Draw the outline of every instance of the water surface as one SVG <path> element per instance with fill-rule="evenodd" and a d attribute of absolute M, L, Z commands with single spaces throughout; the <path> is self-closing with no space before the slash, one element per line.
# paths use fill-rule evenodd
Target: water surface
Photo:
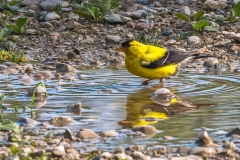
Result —
<path fill-rule="evenodd" d="M 228 71 L 224 71 L 219 75 L 210 75 L 203 71 L 199 72 L 193 71 L 180 73 L 179 75 L 165 81 L 165 87 L 181 98 L 184 103 L 176 103 L 166 107 L 156 103 L 150 99 L 151 94 L 159 88 L 155 86 L 159 81 L 152 81 L 150 86 L 142 86 L 141 83 L 144 79 L 134 76 L 127 72 L 125 68 L 115 70 L 102 67 L 90 69 L 78 70 L 75 77 L 75 81 L 66 81 L 62 80 L 59 85 L 56 80 L 49 80 L 44 82 L 47 88 L 48 98 L 45 105 L 36 109 L 36 120 L 41 121 L 48 121 L 55 116 L 70 116 L 75 120 L 71 125 L 66 127 L 78 132 L 79 128 L 87 128 L 99 132 L 114 129 L 124 132 L 130 128 L 136 126 L 152 125 L 156 127 L 158 131 L 157 135 L 147 140 L 143 139 L 125 138 L 115 140 L 114 142 L 108 141 L 105 143 L 130 144 L 149 144 L 170 146 L 172 145 L 188 143 L 198 137 L 200 133 L 198 129 L 203 126 L 212 129 L 211 133 L 214 140 L 220 136 L 213 133 L 220 130 L 229 131 L 240 125 L 240 107 L 239 103 L 240 99 L 240 74 Z M 26 106 L 30 107 L 31 103 L 25 96 L 29 88 L 33 87 L 37 82 L 26 84 L 18 80 L 18 76 L 6 76 L 2 75 L 0 81 L 0 92 L 5 93 L 4 105 L 10 108 L 17 106 Z M 81 102 L 83 108 L 81 114 L 77 114 L 71 113 L 66 110 L 66 106 L 79 102 Z M 9 111 L 2 117 L 16 121 L 22 117 L 29 117 L 29 113 L 14 114 Z M 178 139 L 169 141 L 163 141 L 163 136 L 171 136 Z M 186 108 L 185 103 L 193 105 Z"/>

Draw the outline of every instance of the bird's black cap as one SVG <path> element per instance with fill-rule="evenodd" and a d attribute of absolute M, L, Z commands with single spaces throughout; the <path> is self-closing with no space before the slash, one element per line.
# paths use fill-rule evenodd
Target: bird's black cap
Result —
<path fill-rule="evenodd" d="M 133 41 L 131 40 L 126 40 L 128 41 L 124 41 L 121 45 L 122 45 L 122 47 L 126 48 L 131 46 L 130 43 L 131 42 Z"/>

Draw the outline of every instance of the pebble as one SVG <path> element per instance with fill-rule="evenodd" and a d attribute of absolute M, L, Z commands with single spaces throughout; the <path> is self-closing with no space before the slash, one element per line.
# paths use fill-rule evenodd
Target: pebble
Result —
<path fill-rule="evenodd" d="M 72 141 L 76 138 L 75 137 L 71 130 L 70 129 L 66 129 L 63 135 L 65 139 L 70 139 L 68 140 Z"/>
<path fill-rule="evenodd" d="M 211 67 L 215 67 L 216 69 L 216 66 L 219 62 L 220 61 L 216 58 L 209 58 L 205 60 L 203 64 L 203 66 L 208 68 Z"/>
<path fill-rule="evenodd" d="M 109 131 L 105 131 L 101 133 L 101 137 L 115 137 L 119 134 L 114 130 L 107 130 Z"/>
<path fill-rule="evenodd" d="M 175 97 L 173 93 L 169 92 L 171 91 L 166 88 L 161 88 L 157 90 L 151 95 L 151 99 L 155 102 L 164 106 L 169 106 L 171 102 L 172 98 L 174 98 Z"/>
<path fill-rule="evenodd" d="M 206 0 L 203 4 L 204 9 L 214 11 L 218 9 L 224 9 L 228 6 L 225 2 L 218 0 Z"/>
<path fill-rule="evenodd" d="M 154 126 L 142 126 L 140 127 L 136 127 L 132 128 L 132 129 L 134 132 L 139 131 L 145 134 L 146 136 L 151 137 L 155 135 L 157 130 L 156 129 Z"/>
<path fill-rule="evenodd" d="M 117 35 L 118 36 L 112 35 L 107 35 L 106 39 L 107 43 L 117 43 L 121 41 L 121 37 Z"/>
<path fill-rule="evenodd" d="M 45 22 L 46 21 L 59 20 L 60 18 L 60 16 L 55 12 L 50 12 L 52 13 L 48 13 L 44 18 Z"/>
<path fill-rule="evenodd" d="M 134 151 L 132 155 L 133 158 L 136 159 L 141 160 L 145 160 L 145 156 L 142 152 L 138 151 Z"/>
<path fill-rule="evenodd" d="M 215 14 L 218 15 L 224 15 L 225 14 L 223 10 L 219 9 L 216 9 Z"/>
<path fill-rule="evenodd" d="M 201 44 L 201 41 L 199 37 L 197 36 L 190 36 L 189 38 L 188 36 L 187 44 L 190 45 L 196 45 Z"/>
<path fill-rule="evenodd" d="M 35 87 L 37 88 L 34 87 L 30 89 L 26 95 L 28 97 L 32 97 L 34 92 L 35 89 L 35 98 L 41 99 L 45 99 L 46 97 L 47 91 L 46 93 L 46 88 L 44 88 L 44 87 L 40 85 L 40 86 Z"/>
<path fill-rule="evenodd" d="M 68 64 L 63 63 L 59 63 L 55 66 L 57 67 L 55 68 L 57 72 L 75 72 L 76 70 L 74 67 Z"/>
<path fill-rule="evenodd" d="M 57 4 L 61 4 L 62 8 L 65 8 L 69 6 L 69 3 L 67 1 L 59 0 L 45 0 L 40 3 L 40 7 L 44 10 L 54 9 Z"/>
<path fill-rule="evenodd" d="M 65 155 L 66 154 L 64 146 L 58 146 L 54 147 L 54 148 L 52 152 L 53 155 L 58 156 L 60 157 Z"/>
<path fill-rule="evenodd" d="M 212 156 L 216 154 L 216 150 L 214 148 L 210 147 L 197 147 L 193 148 L 190 152 L 191 155 L 208 156 Z"/>
<path fill-rule="evenodd" d="M 161 35 L 164 36 L 168 36 L 173 33 L 173 30 L 166 30 L 162 32 Z"/>
<path fill-rule="evenodd" d="M 191 12 L 189 7 L 187 6 L 183 6 L 180 10 L 179 12 L 186 15 L 190 17 Z"/>
<path fill-rule="evenodd" d="M 69 126 L 72 122 L 73 120 L 74 119 L 68 116 L 58 116 L 56 117 L 52 117 L 54 118 L 50 119 L 50 124 L 57 126 Z"/>
<path fill-rule="evenodd" d="M 230 132 L 226 134 L 226 137 L 229 137 L 235 134 L 236 135 L 240 135 L 240 128 L 238 127 L 234 129 Z"/>
<path fill-rule="evenodd" d="M 99 137 L 95 132 L 90 129 L 80 129 L 79 133 L 78 131 L 76 137 L 78 138 L 85 139 L 89 139 L 98 138 Z"/>
<path fill-rule="evenodd" d="M 146 17 L 148 14 L 145 10 L 135 10 L 137 11 L 129 12 L 123 12 L 121 13 L 123 17 L 124 16 L 129 17 L 134 19 L 138 19 Z"/>

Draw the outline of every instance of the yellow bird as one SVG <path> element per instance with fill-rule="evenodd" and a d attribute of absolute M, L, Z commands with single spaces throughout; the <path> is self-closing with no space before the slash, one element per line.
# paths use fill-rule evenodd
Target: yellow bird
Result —
<path fill-rule="evenodd" d="M 184 60 L 191 58 L 195 59 L 209 57 L 213 57 L 210 55 L 202 55 L 195 52 L 186 52 L 178 50 L 162 48 L 154 46 L 148 45 L 143 44 L 135 40 L 127 40 L 121 44 L 121 47 L 117 48 L 116 51 L 120 52 L 124 52 L 126 56 L 125 59 L 125 65 L 128 71 L 133 74 L 147 79 L 141 84 L 146 85 L 148 85 L 150 80 L 156 79 L 160 79 L 160 84 L 163 85 L 163 78 L 173 75 L 177 72 L 178 68 L 178 63 L 182 62 Z"/>

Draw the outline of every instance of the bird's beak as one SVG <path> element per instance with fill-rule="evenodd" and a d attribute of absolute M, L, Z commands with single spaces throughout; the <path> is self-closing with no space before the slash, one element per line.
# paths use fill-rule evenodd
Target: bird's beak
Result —
<path fill-rule="evenodd" d="M 119 52 L 124 52 L 125 54 L 125 48 L 121 46 L 122 47 L 117 48 L 116 51 Z"/>

